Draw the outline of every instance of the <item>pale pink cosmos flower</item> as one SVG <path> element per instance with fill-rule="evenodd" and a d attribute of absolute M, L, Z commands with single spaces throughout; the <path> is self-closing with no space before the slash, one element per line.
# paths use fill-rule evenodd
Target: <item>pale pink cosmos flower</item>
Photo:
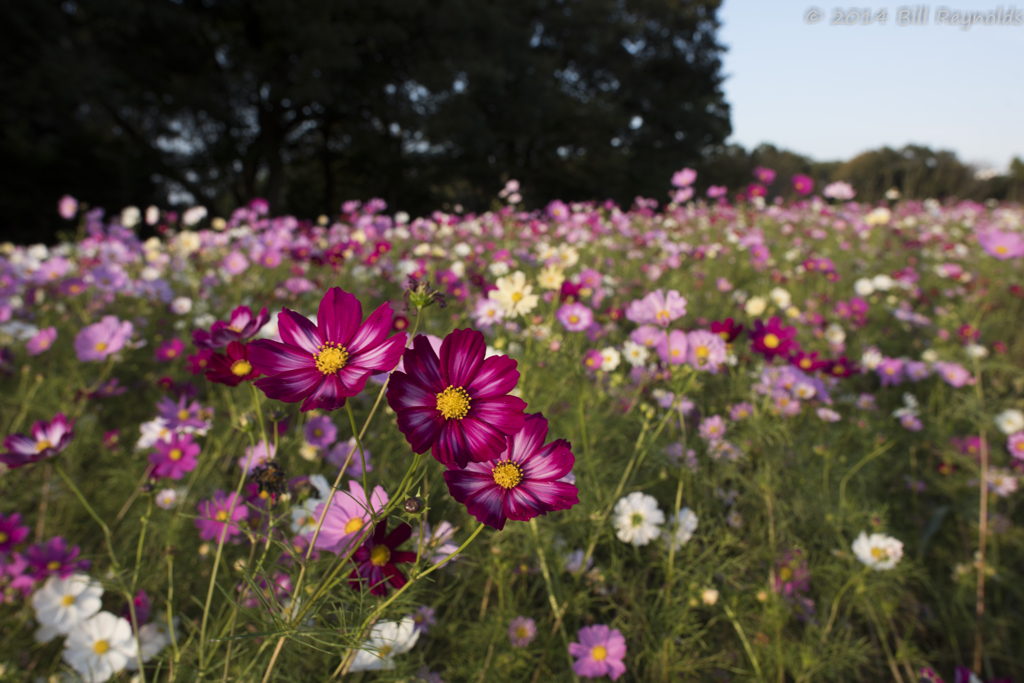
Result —
<path fill-rule="evenodd" d="M 666 327 L 673 321 L 686 315 L 687 300 L 675 290 L 669 290 L 666 296 L 662 289 L 658 289 L 639 300 L 635 300 L 627 307 L 625 315 L 631 321 L 642 324 L 651 323 Z"/>

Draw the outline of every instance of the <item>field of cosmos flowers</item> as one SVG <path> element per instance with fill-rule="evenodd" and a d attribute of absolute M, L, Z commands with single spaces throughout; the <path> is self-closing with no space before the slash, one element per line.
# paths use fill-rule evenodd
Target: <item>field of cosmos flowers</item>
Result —
<path fill-rule="evenodd" d="M 553 202 L 542 210 L 525 212 L 518 184 L 510 180 L 488 213 L 391 214 L 382 200 L 345 202 L 338 215 L 309 220 L 270 215 L 260 199 L 222 219 L 197 206 L 181 213 L 131 207 L 110 215 L 65 196 L 57 208 L 68 223 L 68 240 L 56 247 L 0 245 L 0 681 L 576 681 L 1024 681 L 1024 519 L 1018 481 L 1024 469 L 1024 210 L 1017 204 L 889 200 L 866 206 L 845 182 L 818 189 L 805 175 L 786 180 L 789 198 L 764 196 L 775 174 L 767 168 L 742 192 L 715 186 L 695 193 L 696 173 L 685 168 L 669 179 L 667 201 L 637 197 L 633 205 Z"/>

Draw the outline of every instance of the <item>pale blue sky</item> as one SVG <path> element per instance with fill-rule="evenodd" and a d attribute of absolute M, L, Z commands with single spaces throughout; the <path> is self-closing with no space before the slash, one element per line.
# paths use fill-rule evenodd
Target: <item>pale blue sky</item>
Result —
<path fill-rule="evenodd" d="M 722 24 L 718 40 L 729 49 L 724 56 L 724 91 L 730 107 L 734 135 L 728 140 L 750 148 L 764 141 L 823 161 L 849 158 L 860 152 L 885 145 L 898 148 L 911 142 L 954 151 L 961 160 L 1003 170 L 1015 154 L 1024 158 L 1024 26 L 973 26 L 968 30 L 934 23 L 938 10 L 1007 10 L 1010 4 L 997 1 L 955 0 L 948 5 L 931 4 L 927 26 L 897 26 L 894 15 L 902 4 L 859 3 L 875 12 L 884 8 L 889 11 L 886 25 L 831 26 L 835 4 L 795 0 L 725 0 L 719 14 Z M 825 17 L 817 24 L 806 24 L 803 14 L 812 5 L 824 11 Z M 1024 15 L 1023 0 L 1015 8 Z"/>

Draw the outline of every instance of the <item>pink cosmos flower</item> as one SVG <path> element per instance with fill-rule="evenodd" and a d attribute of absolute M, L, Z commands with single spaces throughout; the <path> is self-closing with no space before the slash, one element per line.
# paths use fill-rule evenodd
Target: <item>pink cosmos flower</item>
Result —
<path fill-rule="evenodd" d="M 590 308 L 580 303 L 569 303 L 560 307 L 556 314 L 556 318 L 564 326 L 567 331 L 574 332 L 585 331 L 594 321 L 593 313 Z"/>
<path fill-rule="evenodd" d="M 1001 260 L 1007 260 L 1024 256 L 1024 240 L 1019 233 L 995 230 L 995 229 L 977 233 L 978 242 L 989 255 Z"/>
<path fill-rule="evenodd" d="M 717 373 L 719 368 L 726 360 L 726 344 L 720 335 L 704 330 L 695 330 L 687 334 L 687 344 L 688 348 L 687 359 L 688 363 L 697 370 L 713 373 Z"/>
<path fill-rule="evenodd" d="M 155 360 L 162 362 L 169 362 L 179 357 L 184 353 L 185 347 L 183 342 L 180 339 L 174 338 L 161 343 L 155 350 Z"/>
<path fill-rule="evenodd" d="M 706 441 L 710 443 L 718 442 L 723 439 L 726 431 L 726 426 L 722 416 L 715 415 L 710 417 L 703 419 L 699 427 L 699 435 Z"/>
<path fill-rule="evenodd" d="M 579 643 L 569 643 L 569 653 L 578 659 L 573 665 L 573 670 L 577 675 L 589 678 L 597 678 L 607 675 L 614 682 L 627 670 L 623 662 L 627 650 L 625 639 L 618 629 L 610 629 L 605 624 L 581 628 L 578 634 Z"/>
<path fill-rule="evenodd" d="M 748 401 L 733 405 L 730 409 L 730 419 L 734 421 L 738 421 L 753 415 L 753 407 Z"/>
<path fill-rule="evenodd" d="M 104 360 L 109 356 L 120 351 L 131 336 L 134 330 L 132 323 L 127 321 L 122 322 L 115 316 L 109 315 L 103 317 L 100 322 L 85 327 L 77 334 L 74 344 L 78 359 L 83 362 Z"/>
<path fill-rule="evenodd" d="M 413 530 L 413 540 L 422 553 L 428 555 L 430 564 L 437 564 L 452 555 L 459 547 L 451 541 L 456 529 L 449 521 L 443 521 L 432 529 L 428 521 L 423 523 L 422 540 L 419 528 Z M 455 562 L 460 558 L 457 556 L 450 561 Z"/>
<path fill-rule="evenodd" d="M 600 350 L 594 349 L 590 349 L 584 356 L 582 363 L 588 370 L 596 372 L 601 366 L 604 360 L 603 355 Z"/>
<path fill-rule="evenodd" d="M 284 308 L 278 316 L 279 330 L 282 341 L 258 340 L 250 344 L 250 360 L 254 368 L 267 376 L 254 382 L 268 397 L 290 403 L 302 401 L 301 412 L 315 409 L 334 410 L 344 405 L 346 399 L 361 392 L 373 371 L 391 371 L 397 364 L 406 343 L 406 333 L 400 333 L 388 338 L 393 314 L 389 304 L 385 302 L 360 324 L 362 306 L 354 296 L 334 286 L 325 295 L 320 304 L 316 326 L 303 316 Z"/>
<path fill-rule="evenodd" d="M 665 336 L 664 331 L 652 325 L 642 325 L 631 332 L 630 337 L 633 342 L 647 348 L 656 348 L 662 342 L 664 342 Z"/>
<path fill-rule="evenodd" d="M 249 306 L 239 306 L 231 312 L 230 322 L 220 321 L 214 322 L 209 333 L 202 329 L 193 331 L 193 342 L 197 348 L 219 349 L 233 342 L 244 342 L 254 337 L 269 320 L 269 314 L 266 308 L 262 308 L 258 315 L 254 316 Z"/>
<path fill-rule="evenodd" d="M 1024 431 L 1020 432 L 1017 432 L 1009 436 L 1008 438 L 1006 447 L 1011 456 L 1019 460 L 1024 461 Z"/>
<path fill-rule="evenodd" d="M 29 356 L 34 356 L 39 355 L 50 348 L 57 337 L 57 333 L 56 328 L 52 326 L 41 330 L 26 343 L 26 350 Z"/>
<path fill-rule="evenodd" d="M 673 321 L 685 315 L 687 310 L 687 300 L 681 296 L 677 290 L 671 290 L 666 294 L 660 288 L 640 299 L 632 301 L 625 311 L 627 319 L 640 324 L 650 323 L 659 325 L 665 328 Z"/>
<path fill-rule="evenodd" d="M 194 470 L 197 464 L 197 457 L 201 450 L 199 445 L 193 442 L 191 435 L 187 434 L 183 435 L 172 433 L 170 441 L 159 440 L 154 444 L 155 452 L 150 454 L 149 459 L 153 466 L 152 476 L 159 478 L 168 478 L 177 480 L 183 478 L 185 474 Z"/>
<path fill-rule="evenodd" d="M 753 172 L 759 183 L 766 185 L 770 185 L 774 180 L 776 176 L 776 172 L 772 169 L 763 167 L 756 167 Z"/>
<path fill-rule="evenodd" d="M 60 453 L 69 445 L 73 437 L 74 420 L 68 421 L 64 413 L 57 413 L 50 422 L 38 421 L 33 425 L 31 437 L 19 433 L 7 436 L 2 444 L 6 451 L 0 454 L 0 461 L 11 469 L 15 469 Z"/>
<path fill-rule="evenodd" d="M 662 361 L 673 365 L 686 363 L 688 355 L 688 338 L 686 333 L 680 330 L 673 330 L 667 334 L 660 334 L 661 338 L 656 347 L 656 349 Z"/>
<path fill-rule="evenodd" d="M 726 186 L 715 186 L 713 185 L 708 188 L 706 193 L 709 198 L 720 198 L 725 196 L 728 191 Z"/>
<path fill-rule="evenodd" d="M 693 169 L 689 168 L 685 168 L 674 173 L 671 180 L 672 186 L 681 188 L 692 185 L 695 181 L 697 177 L 697 172 Z"/>
<path fill-rule="evenodd" d="M 903 381 L 904 375 L 904 362 L 897 358 L 886 358 L 876 367 L 876 372 L 880 378 L 883 386 L 894 386 L 898 385 Z"/>
<path fill-rule="evenodd" d="M 78 210 L 78 201 L 73 197 L 69 195 L 63 195 L 58 202 L 58 212 L 60 216 L 66 220 L 70 220 L 74 218 Z"/>
<path fill-rule="evenodd" d="M 308 421 L 305 429 L 305 438 L 308 443 L 318 448 L 326 448 L 332 445 L 336 441 L 338 433 L 338 429 L 329 416 L 324 415 L 312 419 Z"/>
<path fill-rule="evenodd" d="M 245 455 L 238 460 L 239 467 L 246 469 L 247 472 L 251 474 L 255 469 L 264 465 L 275 457 L 276 451 L 274 444 L 262 440 L 257 443 L 255 447 L 251 446 L 245 448 Z"/>
<path fill-rule="evenodd" d="M 239 251 L 235 250 L 228 254 L 223 260 L 221 264 L 222 268 L 233 277 L 242 273 L 249 267 L 249 262 L 243 254 Z"/>
<path fill-rule="evenodd" d="M 371 519 L 370 510 L 367 509 L 367 497 L 364 489 L 359 483 L 349 480 L 349 491 L 338 491 L 334 496 L 324 518 L 314 547 L 341 555 L 347 552 L 351 544 L 357 540 L 360 532 Z M 389 498 L 382 486 L 376 486 L 373 490 L 370 503 L 374 512 L 381 510 L 387 505 Z M 313 516 L 317 523 L 325 513 L 326 502 L 316 506 Z M 313 537 L 309 532 L 307 541 Z"/>
<path fill-rule="evenodd" d="M 513 647 L 520 648 L 528 646 L 534 639 L 536 635 L 536 626 L 534 620 L 530 618 L 522 616 L 518 616 L 511 621 L 508 630 L 510 642 Z"/>
<path fill-rule="evenodd" d="M 221 489 L 214 492 L 214 498 L 202 501 L 196 506 L 200 516 L 193 521 L 199 532 L 200 538 L 204 540 L 218 540 L 223 537 L 226 541 L 242 533 L 239 523 L 248 517 L 248 509 L 240 496 L 233 491 L 226 494 Z"/>
<path fill-rule="evenodd" d="M 579 502 L 577 488 L 561 480 L 570 473 L 575 460 L 569 442 L 560 439 L 544 445 L 548 430 L 548 422 L 540 413 L 528 415 L 520 432 L 507 436 L 507 448 L 497 459 L 486 462 L 471 462 L 462 470 L 449 469 L 443 475 L 453 498 L 466 505 L 469 513 L 485 524 L 501 530 L 508 519 L 524 521 L 554 511 L 568 509 Z"/>
<path fill-rule="evenodd" d="M 486 346 L 483 334 L 474 330 L 456 329 L 443 340 L 439 357 L 434 351 L 426 337 L 417 334 L 412 348 L 405 351 L 403 359 L 405 372 L 393 372 L 386 396 L 389 404 L 397 414 L 397 424 L 416 453 L 422 453 L 429 448 L 434 458 L 448 467 L 464 468 L 471 462 L 486 462 L 496 457 L 505 449 L 506 437 L 522 429 L 526 404 L 521 398 L 509 395 L 519 379 L 516 361 L 506 356 L 484 358 Z"/>
<path fill-rule="evenodd" d="M 938 361 L 933 364 L 934 368 L 940 375 L 946 383 L 955 388 L 959 388 L 975 382 L 969 371 L 960 364 L 942 361 Z"/>

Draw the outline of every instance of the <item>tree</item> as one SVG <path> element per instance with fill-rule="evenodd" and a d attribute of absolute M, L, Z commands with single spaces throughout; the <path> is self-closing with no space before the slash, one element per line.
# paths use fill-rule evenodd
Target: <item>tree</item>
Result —
<path fill-rule="evenodd" d="M 730 133 L 728 108 L 722 97 L 715 1 L 647 0 L 384 0 L 372 3 L 336 0 L 174 0 L 146 3 L 129 0 L 67 0 L 62 4 L 9 0 L 0 11 L 0 32 L 7 54 L 1 65 L 4 132 L 0 150 L 6 181 L 0 191 L 0 223 L 9 234 L 14 225 L 53 226 L 53 204 L 64 191 L 113 209 L 128 204 L 192 197 L 222 213 L 256 196 L 267 196 L 274 210 L 307 215 L 336 211 L 341 199 L 381 195 L 394 207 L 423 213 L 446 201 L 484 209 L 506 178 L 520 179 L 533 206 L 555 199 L 614 198 L 627 203 L 637 194 L 664 197 L 671 172 L 687 164 L 700 166 Z"/>

